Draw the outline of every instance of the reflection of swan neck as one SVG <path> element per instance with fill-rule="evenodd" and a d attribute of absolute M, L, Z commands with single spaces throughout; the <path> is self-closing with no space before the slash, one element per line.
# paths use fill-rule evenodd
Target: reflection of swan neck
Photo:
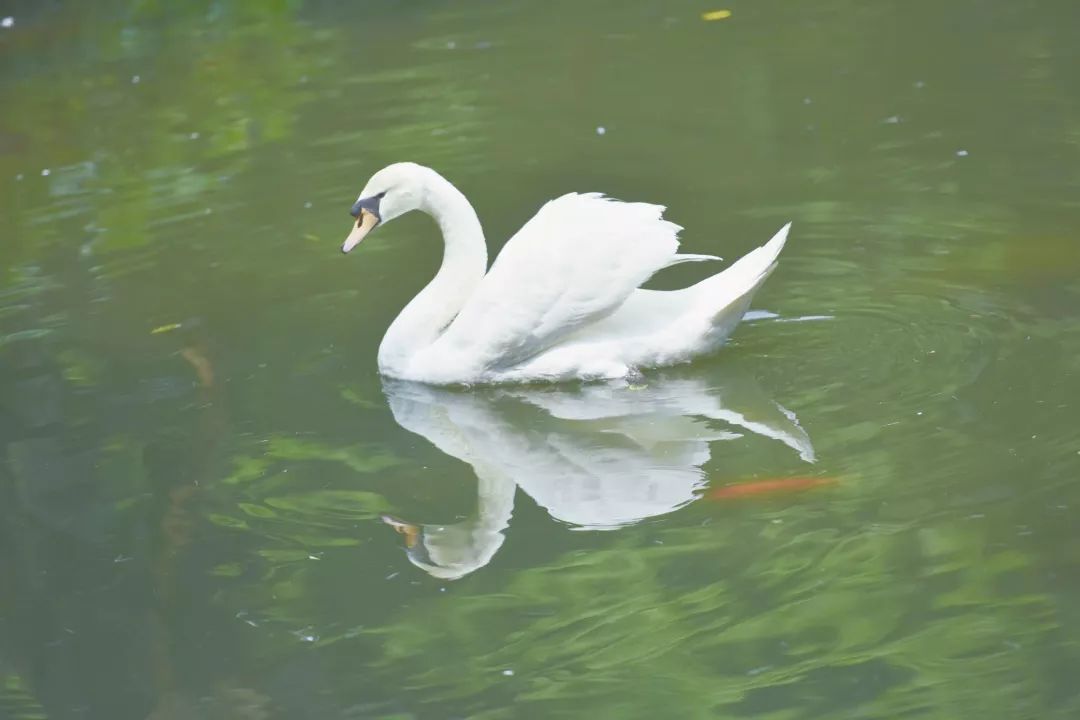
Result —
<path fill-rule="evenodd" d="M 478 473 L 477 494 L 476 526 L 495 532 L 500 532 L 508 526 L 512 515 L 516 486 L 513 480 L 503 475 L 495 473 Z"/>
<path fill-rule="evenodd" d="M 458 313 L 486 273 L 487 253 L 482 227 L 475 211 L 464 195 L 448 181 L 432 171 L 424 182 L 419 209 L 434 217 L 441 230 L 444 242 L 443 262 L 436 276 L 402 311 L 388 329 L 379 348 L 379 366 L 383 372 L 393 375 L 417 352 L 433 343 Z"/>

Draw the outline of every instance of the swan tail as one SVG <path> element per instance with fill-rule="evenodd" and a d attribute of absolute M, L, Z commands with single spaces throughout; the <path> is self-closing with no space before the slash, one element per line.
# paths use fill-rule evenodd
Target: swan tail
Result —
<path fill-rule="evenodd" d="M 777 259 L 785 244 L 791 227 L 790 222 L 785 225 L 766 243 L 748 253 L 722 273 L 723 277 L 732 274 L 731 282 L 741 281 L 753 285 L 757 279 L 768 275 L 775 267 Z"/>
<path fill-rule="evenodd" d="M 701 310 L 707 326 L 706 339 L 708 345 L 716 346 L 722 343 L 742 318 L 748 308 L 753 296 L 777 265 L 777 259 L 786 242 L 791 225 L 790 221 L 776 233 L 770 241 L 748 253 L 722 272 L 704 280 L 696 286 Z"/>

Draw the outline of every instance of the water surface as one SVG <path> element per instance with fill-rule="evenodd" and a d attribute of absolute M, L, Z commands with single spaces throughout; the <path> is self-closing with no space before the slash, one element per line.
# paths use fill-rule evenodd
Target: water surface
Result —
<path fill-rule="evenodd" d="M 1073 718 L 1080 712 L 1080 532 L 1080 440 L 1080 84 L 1080 6 L 1067 2 L 740 2 L 726 20 L 703 22 L 701 2 L 207 2 L 177 3 L 13 3 L 0 38 L 0 717 L 22 718 L 838 718 Z M 380 381 L 375 367 L 381 332 L 435 271 L 440 251 L 432 222 L 411 216 L 384 228 L 346 259 L 338 253 L 352 200 L 374 169 L 405 158 L 437 167 L 473 200 L 495 248 L 548 198 L 573 189 L 663 203 L 684 231 L 684 250 L 736 258 L 794 220 L 781 265 L 756 298 L 756 312 L 717 356 L 628 385 L 459 391 Z M 703 266 L 673 268 L 650 285 L 675 288 L 703 276 Z M 724 491 L 745 482 L 773 492 Z"/>

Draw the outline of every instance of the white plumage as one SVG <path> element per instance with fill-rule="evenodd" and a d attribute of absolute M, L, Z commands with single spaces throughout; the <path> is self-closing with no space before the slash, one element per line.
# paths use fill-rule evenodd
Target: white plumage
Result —
<path fill-rule="evenodd" d="M 622 202 L 594 194 L 568 194 L 547 203 L 506 244 L 488 272 L 485 238 L 473 208 L 456 188 L 430 168 L 402 162 L 381 170 L 368 182 L 355 207 L 373 207 L 372 216 L 362 212 L 343 249 L 354 248 L 373 226 L 417 208 L 433 215 L 444 233 L 444 260 L 436 277 L 402 312 L 388 330 L 379 350 L 379 370 L 387 376 L 437 384 L 530 382 L 624 377 L 640 368 L 672 365 L 719 347 L 743 316 L 755 291 L 774 268 L 791 224 L 784 226 L 769 243 L 752 251 L 727 269 L 688 288 L 672 291 L 642 290 L 639 286 L 660 269 L 683 262 L 719 259 L 709 255 L 678 255 L 678 225 L 662 219 L 663 206 Z"/>

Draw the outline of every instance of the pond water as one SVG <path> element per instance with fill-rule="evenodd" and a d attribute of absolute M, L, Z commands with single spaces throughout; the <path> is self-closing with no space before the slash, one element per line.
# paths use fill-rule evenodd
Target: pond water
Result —
<path fill-rule="evenodd" d="M 1080 6 L 1073 2 L 690 2 L 511 0 L 504 2 L 26 2 L 8 3 L 0 41 L 0 717 L 21 718 L 929 718 L 1071 718 L 1080 716 L 1080 438 Z M 405 158 L 437 167 L 472 199 L 495 248 L 547 199 L 574 189 L 666 204 L 688 251 L 736 258 L 794 221 L 780 264 L 728 345 L 713 357 L 622 384 L 447 391 L 379 380 L 374 356 L 384 328 L 436 270 L 440 251 L 435 225 L 412 215 L 382 229 L 349 257 L 340 255 L 351 202 L 374 169 Z M 660 289 L 687 285 L 708 269 L 677 267 L 650 282 Z"/>

